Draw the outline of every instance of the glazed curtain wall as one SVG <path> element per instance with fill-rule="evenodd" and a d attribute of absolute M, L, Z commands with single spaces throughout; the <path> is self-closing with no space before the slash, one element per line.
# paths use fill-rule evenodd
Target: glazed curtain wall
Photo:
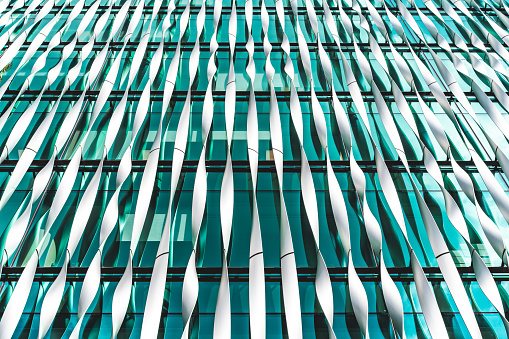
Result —
<path fill-rule="evenodd" d="M 508 338 L 509 264 L 506 243 L 509 236 L 509 4 L 504 0 L 386 0 L 260 0 L 176 0 L 46 0 L 40 1 L 0 0 L 0 313 L 0 338 L 293 338 Z"/>

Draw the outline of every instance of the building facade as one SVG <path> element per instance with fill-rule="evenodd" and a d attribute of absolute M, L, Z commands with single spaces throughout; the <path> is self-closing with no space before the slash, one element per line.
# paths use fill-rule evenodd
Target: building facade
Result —
<path fill-rule="evenodd" d="M 0 338 L 8 338 L 394 338 L 507 338 L 509 333 L 509 263 L 506 245 L 509 237 L 509 4 L 504 0 L 64 0 L 0 0 Z"/>

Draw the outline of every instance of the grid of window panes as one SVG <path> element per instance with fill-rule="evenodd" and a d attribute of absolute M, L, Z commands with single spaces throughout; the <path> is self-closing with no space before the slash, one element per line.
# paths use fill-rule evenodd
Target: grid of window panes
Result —
<path fill-rule="evenodd" d="M 292 0 L 87 0 L 1 0 L 0 9 L 0 337 L 170 338 L 177 337 L 208 338 L 445 338 L 508 338 L 509 278 L 507 246 L 509 236 L 509 3 L 505 0 Z"/>

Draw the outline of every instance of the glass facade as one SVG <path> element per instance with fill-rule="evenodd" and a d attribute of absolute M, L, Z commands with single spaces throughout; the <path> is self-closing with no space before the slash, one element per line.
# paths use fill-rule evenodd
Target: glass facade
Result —
<path fill-rule="evenodd" d="M 324 338 L 509 338 L 509 277 L 507 245 L 509 234 L 509 2 L 503 0 L 0 0 L 0 338 Z"/>

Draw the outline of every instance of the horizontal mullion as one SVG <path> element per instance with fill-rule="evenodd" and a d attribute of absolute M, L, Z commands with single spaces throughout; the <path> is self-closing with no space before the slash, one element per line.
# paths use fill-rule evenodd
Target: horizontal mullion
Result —
<path fill-rule="evenodd" d="M 36 100 L 41 91 L 27 90 L 18 99 L 18 101 L 32 101 Z M 68 90 L 62 98 L 62 101 L 77 101 L 83 92 L 79 90 Z M 57 100 L 62 91 L 54 90 L 46 90 L 41 99 L 43 101 L 52 101 Z M 344 102 L 352 102 L 352 97 L 350 91 L 335 91 L 339 101 Z M 172 100 L 179 101 L 185 101 L 187 96 L 188 91 L 177 90 L 172 93 Z M 0 101 L 13 101 L 18 95 L 18 90 L 7 90 Z M 331 100 L 331 91 L 315 91 L 318 100 L 326 102 Z M 270 95 L 269 91 L 255 91 L 256 101 L 270 101 Z M 276 96 L 278 100 L 285 101 L 290 101 L 290 91 L 283 90 L 276 90 Z M 109 96 L 108 101 L 120 101 L 125 91 L 113 90 Z M 299 100 L 303 102 L 311 102 L 311 91 L 298 91 Z M 127 101 L 139 101 L 143 91 L 129 91 Z M 236 91 L 236 101 L 249 101 L 249 91 Z M 191 90 L 192 100 L 203 101 L 205 95 L 205 91 Z M 431 92 L 418 92 L 424 101 L 436 102 L 436 99 Z M 164 91 L 153 91 L 151 93 L 151 101 L 163 101 L 163 97 Z M 412 91 L 404 91 L 403 94 L 408 101 L 413 102 L 418 101 L 416 94 Z M 100 92 L 96 90 L 90 90 L 86 92 L 86 100 L 94 101 Z M 373 102 L 374 97 L 371 91 L 361 91 L 364 101 Z M 392 92 L 388 91 L 380 91 L 386 101 L 391 102 L 395 101 Z M 224 100 L 225 96 L 225 91 L 213 91 L 214 100 Z M 443 92 L 450 102 L 456 102 L 456 98 L 453 93 L 449 91 Z M 465 92 L 466 98 L 473 102 L 477 101 L 475 94 L 471 92 Z M 489 98 L 496 99 L 494 93 L 490 91 L 485 93 Z"/>
<path fill-rule="evenodd" d="M 436 43 L 430 43 L 426 44 L 417 42 L 412 44 L 412 49 L 418 52 L 420 51 L 424 52 L 428 51 L 428 46 L 435 51 L 441 52 L 444 50 Z M 325 52 L 338 52 L 340 49 L 335 42 L 322 42 Z M 181 42 L 181 51 L 192 51 L 195 45 L 195 41 Z M 354 44 L 351 42 L 341 42 L 341 51 L 355 52 Z M 111 51 L 120 51 L 125 43 L 121 41 L 115 41 L 109 43 Z M 391 43 L 400 52 L 411 51 L 406 43 Z M 176 50 L 178 42 L 172 41 L 170 42 L 165 42 L 164 51 L 172 51 Z M 217 50 L 221 52 L 230 52 L 229 42 L 219 42 Z M 128 42 L 124 50 L 134 52 L 137 48 L 140 42 Z M 108 42 L 99 42 L 95 41 L 92 51 L 101 51 Z M 307 41 L 309 52 L 318 52 L 318 47 L 317 42 Z M 372 50 L 369 43 L 356 43 L 361 51 L 368 52 Z M 272 47 L 272 52 L 282 52 L 281 42 L 270 42 Z M 379 42 L 380 49 L 388 53 L 392 51 L 389 43 L 385 42 Z M 147 50 L 154 51 L 158 48 L 160 41 L 149 42 L 147 46 Z M 204 42 L 200 42 L 200 52 L 208 52 L 210 49 L 210 43 Z M 235 47 L 237 51 L 246 51 L 246 42 L 237 42 Z M 484 51 L 477 48 L 470 43 L 466 45 L 470 52 L 483 53 Z M 295 52 L 299 52 L 299 46 L 297 42 L 290 42 L 290 51 Z M 263 52 L 263 42 L 254 42 L 255 51 Z M 20 51 L 26 51 L 30 47 L 31 41 L 27 41 L 20 47 Z M 46 51 L 50 42 L 44 42 L 37 50 L 41 52 Z M 61 51 L 66 45 L 60 45 L 52 49 L 52 51 Z M 461 53 L 464 51 L 459 48 L 451 46 L 451 51 Z M 78 42 L 76 46 L 83 46 L 87 44 L 86 42 Z M 494 50 L 488 45 L 485 50 L 490 51 Z"/>
<path fill-rule="evenodd" d="M 206 168 L 208 172 L 223 172 L 227 161 L 219 160 L 206 160 Z M 81 160 L 80 164 L 79 171 L 84 172 L 94 172 L 99 164 L 100 160 Z M 286 172 L 300 172 L 302 163 L 298 160 L 287 160 L 283 162 L 283 170 Z M 330 161 L 335 172 L 350 172 L 350 162 L 346 160 L 333 161 Z M 234 172 L 250 172 L 249 161 L 245 160 L 233 160 L 232 164 Z M 275 165 L 273 160 L 258 160 L 258 168 L 260 172 L 275 172 Z M 390 172 L 406 172 L 402 162 L 399 160 L 387 160 L 386 164 Z M 376 162 L 373 160 L 360 160 L 356 163 L 366 172 L 376 172 Z M 105 160 L 103 163 L 103 172 L 116 172 L 120 164 L 120 160 Z M 315 160 L 309 162 L 310 167 L 313 172 L 326 172 L 326 160 Z M 426 171 L 424 161 L 416 160 L 408 160 L 410 170 L 417 173 Z M 198 160 L 184 160 L 182 172 L 196 172 L 198 164 Z M 17 163 L 17 160 L 5 160 L 0 166 L 0 172 L 12 172 Z M 158 160 L 158 172 L 171 172 L 172 168 L 172 160 Z M 28 172 L 38 172 L 45 166 L 48 160 L 34 160 L 31 167 L 29 167 Z M 146 160 L 132 160 L 132 172 L 142 172 L 145 168 Z M 464 170 L 476 172 L 477 170 L 472 160 L 456 161 Z M 58 172 L 64 172 L 71 160 L 56 160 L 54 170 Z M 485 161 L 486 166 L 493 171 L 501 171 L 500 163 L 496 160 Z M 450 161 L 436 161 L 443 172 L 452 172 L 452 166 Z"/>
<path fill-rule="evenodd" d="M 186 6 L 184 5 L 177 5 L 173 12 L 174 13 L 178 14 L 183 12 Z M 357 11 L 350 7 L 342 7 L 346 14 L 357 14 Z M 104 13 L 110 7 L 106 6 L 99 6 L 97 11 L 98 15 Z M 492 8 L 487 7 L 483 7 L 479 9 L 485 13 L 495 13 Z M 190 6 L 191 13 L 198 13 L 201 7 L 202 6 Z M 297 7 L 298 14 L 306 14 L 307 12 L 306 7 Z M 55 6 L 50 12 L 50 14 L 55 14 L 59 12 L 62 6 Z M 374 9 L 383 15 L 387 15 L 384 8 L 378 6 Z M 272 6 L 266 6 L 268 13 L 276 13 L 276 7 Z M 222 6 L 222 11 L 225 15 L 231 10 L 231 6 Z M 112 14 L 118 13 L 122 6 L 112 6 Z M 245 6 L 240 6 L 236 7 L 237 13 L 245 13 Z M 253 9 L 254 14 L 261 12 L 261 6 L 254 6 Z M 426 7 L 417 7 L 424 13 L 431 13 L 431 11 Z M 477 12 L 477 8 L 471 7 L 466 7 L 469 12 L 473 14 Z M 398 7 L 387 5 L 394 13 L 399 13 Z M 166 15 L 166 7 L 163 7 L 157 15 Z M 143 14 L 152 14 L 152 10 L 149 8 L 144 8 Z M 293 13 L 291 6 L 284 6 L 284 10 Z M 339 10 L 330 7 L 332 14 L 339 14 Z M 441 14 L 447 14 L 443 8 L 437 6 L 437 8 Z M 408 9 L 410 13 L 417 13 L 416 9 L 410 6 Z M 318 13 L 323 13 L 323 9 L 319 7 L 315 7 L 315 11 Z M 211 6 L 205 8 L 207 12 L 213 13 L 213 7 Z M 62 13 L 67 14 L 71 12 L 72 8 L 66 8 Z M 133 13 L 137 6 L 130 6 L 129 13 Z M 366 9 L 362 9 L 362 13 L 369 16 L 369 11 Z M 89 10 L 91 6 L 84 5 L 83 11 Z M 18 10 L 23 11 L 28 7 L 22 7 Z M 504 12 L 504 8 L 501 7 L 497 10 Z"/>
<path fill-rule="evenodd" d="M 222 267 L 197 267 L 197 273 L 200 281 L 220 281 Z M 411 267 L 386 267 L 394 281 L 414 281 L 413 272 Z M 119 281 L 125 271 L 125 267 L 101 267 L 101 281 Z M 38 267 L 35 274 L 35 281 L 53 281 L 60 271 L 60 267 Z M 380 281 L 380 269 L 376 267 L 356 267 L 357 274 L 362 281 Z M 230 281 L 249 281 L 249 267 L 228 267 Z M 25 267 L 3 267 L 1 281 L 17 281 Z M 133 267 L 133 281 L 150 281 L 153 269 L 152 267 Z M 348 267 L 329 267 L 328 269 L 331 281 L 348 281 Z M 83 281 L 88 267 L 67 267 L 67 281 Z M 299 281 L 315 281 L 316 267 L 297 267 L 297 274 Z M 186 267 L 168 267 L 167 274 L 167 281 L 183 281 Z M 281 281 L 281 269 L 277 267 L 265 267 L 265 281 Z M 424 272 L 430 281 L 443 281 L 444 279 L 438 267 L 423 267 Z M 509 272 L 506 267 L 488 267 L 495 280 L 508 280 Z M 475 281 L 476 278 L 472 267 L 456 267 L 463 281 Z"/>

